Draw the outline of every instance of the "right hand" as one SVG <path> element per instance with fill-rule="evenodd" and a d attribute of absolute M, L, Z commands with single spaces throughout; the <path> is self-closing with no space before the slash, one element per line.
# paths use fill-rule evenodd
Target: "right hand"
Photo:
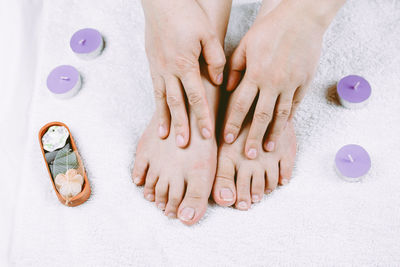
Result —
<path fill-rule="evenodd" d="M 207 65 L 210 78 L 217 86 L 223 82 L 223 71 L 226 59 L 223 48 L 206 14 L 195 0 L 177 0 L 173 1 L 159 0 L 142 0 L 146 21 L 145 37 L 146 41 L 146 52 L 148 57 L 153 84 L 159 121 L 158 135 L 162 138 L 166 138 L 169 134 L 171 121 L 175 129 L 177 146 L 184 147 L 189 143 L 189 124 L 185 101 L 185 92 L 191 109 L 195 115 L 199 131 L 204 138 L 211 138 L 214 134 L 214 128 L 212 122 L 203 84 L 200 76 L 199 59 L 201 54 Z"/>

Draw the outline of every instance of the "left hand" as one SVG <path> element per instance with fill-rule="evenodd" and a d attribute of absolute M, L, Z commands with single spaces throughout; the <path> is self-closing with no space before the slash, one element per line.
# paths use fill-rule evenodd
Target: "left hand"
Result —
<path fill-rule="evenodd" d="M 231 57 L 227 90 L 236 89 L 229 102 L 226 122 L 224 130 L 224 140 L 228 143 L 234 142 L 240 130 L 244 120 L 256 98 L 255 112 L 245 146 L 245 154 L 250 159 L 256 158 L 260 151 L 267 128 L 269 126 L 268 135 L 263 147 L 267 151 L 273 151 L 279 137 L 282 133 L 287 123 L 292 117 L 305 94 L 307 86 L 313 77 L 319 59 L 323 35 L 327 25 L 319 21 L 309 14 L 309 8 L 305 11 L 293 0 L 285 0 L 267 15 L 259 14 L 254 24 L 243 38 Z"/>

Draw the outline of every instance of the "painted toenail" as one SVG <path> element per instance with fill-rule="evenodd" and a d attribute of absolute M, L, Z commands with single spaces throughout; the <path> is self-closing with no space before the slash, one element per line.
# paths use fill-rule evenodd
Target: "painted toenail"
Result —
<path fill-rule="evenodd" d="M 268 189 L 264 192 L 267 194 L 269 194 L 273 191 L 269 189 Z"/>
<path fill-rule="evenodd" d="M 271 141 L 269 142 L 268 142 L 266 147 L 268 151 L 273 151 L 275 146 L 275 143 Z"/>
<path fill-rule="evenodd" d="M 162 125 L 160 125 L 159 128 L 159 136 L 162 137 L 166 136 L 167 135 L 167 131 L 165 127 Z"/>
<path fill-rule="evenodd" d="M 154 195 L 152 194 L 148 194 L 146 197 L 147 200 L 152 201 L 154 200 Z"/>
<path fill-rule="evenodd" d="M 135 184 L 139 184 L 141 180 L 139 177 L 135 177 L 133 180 Z"/>
<path fill-rule="evenodd" d="M 180 218 L 185 221 L 189 221 L 193 219 L 195 212 L 195 210 L 194 209 L 189 207 L 185 207 L 180 213 Z"/>
<path fill-rule="evenodd" d="M 283 184 L 281 185 L 286 185 L 290 182 L 289 181 L 288 179 L 282 179 L 281 183 Z"/>
<path fill-rule="evenodd" d="M 222 200 L 227 201 L 232 201 L 233 199 L 233 191 L 232 193 L 231 189 L 227 188 L 222 188 L 220 191 L 220 198 L 221 196 Z"/>
<path fill-rule="evenodd" d="M 252 195 L 252 201 L 255 202 L 259 202 L 260 201 L 260 197 L 257 195 Z"/>
<path fill-rule="evenodd" d="M 159 203 L 157 206 L 159 209 L 164 210 L 165 208 L 165 203 Z"/>
<path fill-rule="evenodd" d="M 184 146 L 184 139 L 182 135 L 177 135 L 176 138 L 176 142 L 178 146 Z"/>
<path fill-rule="evenodd" d="M 253 148 L 252 148 L 248 150 L 247 155 L 250 159 L 255 159 L 257 156 L 257 150 Z"/>
<path fill-rule="evenodd" d="M 239 201 L 238 208 L 241 209 L 248 209 L 248 206 L 246 202 L 242 201 L 240 203 Z"/>
<path fill-rule="evenodd" d="M 202 131 L 203 138 L 204 137 L 208 139 L 211 138 L 211 133 L 207 128 L 203 128 Z"/>
<path fill-rule="evenodd" d="M 171 212 L 169 213 L 168 213 L 167 217 L 171 219 L 176 218 L 176 214 L 172 212 Z"/>
<path fill-rule="evenodd" d="M 234 141 L 234 135 L 232 133 L 228 133 L 227 135 L 226 133 L 225 140 L 226 142 L 230 144 L 231 143 Z"/>

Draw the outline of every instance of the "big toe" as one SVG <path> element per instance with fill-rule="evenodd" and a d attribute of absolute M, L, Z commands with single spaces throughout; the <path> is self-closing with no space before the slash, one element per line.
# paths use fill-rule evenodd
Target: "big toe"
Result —
<path fill-rule="evenodd" d="M 220 156 L 218 162 L 217 174 L 216 177 L 213 188 L 213 198 L 216 203 L 222 206 L 230 206 L 234 204 L 236 200 L 236 194 L 234 176 L 235 178 L 235 167 L 231 159 Z"/>

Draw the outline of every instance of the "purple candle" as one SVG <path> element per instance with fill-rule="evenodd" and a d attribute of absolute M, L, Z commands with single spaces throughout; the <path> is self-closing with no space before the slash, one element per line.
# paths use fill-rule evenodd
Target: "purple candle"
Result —
<path fill-rule="evenodd" d="M 102 52 L 104 45 L 103 38 L 99 31 L 89 28 L 85 28 L 75 32 L 71 38 L 70 42 L 70 46 L 74 53 L 80 57 L 84 59 L 91 59 L 97 57 Z"/>
<path fill-rule="evenodd" d="M 371 94 L 371 87 L 367 80 L 360 76 L 354 75 L 350 75 L 343 78 L 338 82 L 337 87 L 337 92 L 339 97 L 340 103 L 344 106 L 348 108 L 360 108 L 366 105 L 367 101 Z"/>
<path fill-rule="evenodd" d="M 47 79 L 47 86 L 50 91 L 56 96 L 60 98 L 69 98 L 77 94 L 81 87 L 81 78 L 79 73 L 74 67 L 67 65 L 63 65 L 57 67 L 50 72 Z"/>
<path fill-rule="evenodd" d="M 355 182 L 359 181 L 367 174 L 371 167 L 371 160 L 369 155 L 367 151 L 362 147 L 358 145 L 353 144 L 349 144 L 342 147 L 337 153 L 335 159 L 335 163 L 336 169 L 340 177 L 347 181 L 351 182 Z"/>

